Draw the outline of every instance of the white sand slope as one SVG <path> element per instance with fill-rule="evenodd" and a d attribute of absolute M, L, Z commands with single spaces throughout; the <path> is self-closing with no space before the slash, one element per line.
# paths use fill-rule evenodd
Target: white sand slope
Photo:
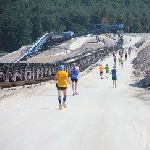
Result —
<path fill-rule="evenodd" d="M 136 56 L 132 53 L 131 57 L 124 64 L 124 69 L 117 65 L 118 75 L 117 88 L 112 88 L 111 74 L 107 80 L 104 73 L 104 80 L 100 80 L 98 67 L 88 74 L 79 80 L 79 90 L 78 88 L 79 95 L 73 97 L 71 87 L 68 85 L 68 94 L 66 103 L 68 108 L 62 110 L 58 110 L 57 90 L 56 90 L 55 86 L 51 87 L 35 96 L 27 97 L 22 97 L 22 99 L 16 99 L 15 101 L 2 103 L 0 105 L 0 149 L 3 150 L 150 150 L 150 103 L 142 101 L 136 96 L 139 93 L 140 89 L 134 87 L 134 81 L 132 77 L 132 67 L 131 60 Z M 111 69 L 113 64 L 113 59 L 112 56 L 103 61 L 103 65 L 108 63 Z M 131 42 L 136 42 L 141 38 L 136 38 Z"/>
<path fill-rule="evenodd" d="M 74 50 L 82 46 L 83 44 L 91 39 L 91 37 L 78 37 L 80 38 L 71 39 L 74 41 L 70 44 L 70 48 L 68 49 L 73 50 Z M 93 39 L 93 38 L 92 37 L 92 39 Z"/>

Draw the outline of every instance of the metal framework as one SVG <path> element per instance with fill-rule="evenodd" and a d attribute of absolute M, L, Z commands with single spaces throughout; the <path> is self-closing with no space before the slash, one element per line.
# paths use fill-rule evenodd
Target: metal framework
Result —
<path fill-rule="evenodd" d="M 69 73 L 73 62 L 75 62 L 79 65 L 80 69 L 81 73 L 82 72 L 86 69 L 93 64 L 97 63 L 100 59 L 103 60 L 108 54 L 113 52 L 116 51 L 122 47 L 118 46 L 113 46 L 111 47 L 106 47 L 102 49 L 97 49 L 90 52 L 86 52 L 78 56 L 76 56 L 52 63 L 1 63 L 0 66 L 0 87 L 2 88 L 16 86 L 30 84 L 37 84 L 37 83 L 49 80 L 53 80 L 56 73 L 57 72 L 60 65 L 60 64 L 64 64 L 65 66 L 65 70 Z"/>

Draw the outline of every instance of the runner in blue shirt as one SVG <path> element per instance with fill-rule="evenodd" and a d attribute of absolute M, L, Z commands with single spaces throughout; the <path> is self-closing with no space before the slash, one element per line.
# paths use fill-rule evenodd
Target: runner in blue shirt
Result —
<path fill-rule="evenodd" d="M 79 67 L 75 64 L 77 63 L 73 63 L 73 65 L 71 71 L 71 78 L 72 84 L 73 96 L 76 95 L 78 95 L 77 90 L 78 77 L 79 73 Z"/>
<path fill-rule="evenodd" d="M 116 72 L 118 72 L 116 70 L 116 66 L 114 66 L 110 73 L 112 74 L 113 85 L 113 89 L 115 85 L 115 89 L 116 87 L 117 74 Z"/>

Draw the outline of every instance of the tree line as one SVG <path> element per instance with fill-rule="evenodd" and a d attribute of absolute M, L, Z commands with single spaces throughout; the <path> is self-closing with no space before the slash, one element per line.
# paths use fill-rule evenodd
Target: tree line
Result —
<path fill-rule="evenodd" d="M 141 33 L 150 32 L 150 16 L 149 18 L 150 10 L 150 0 L 71 0 L 36 0 L 1 0 L 0 11 L 0 51 L 4 51 L 9 52 L 16 50 L 23 45 L 26 45 L 30 43 L 35 40 L 46 32 L 61 33 L 65 31 L 73 31 L 76 33 L 83 31 L 89 28 L 91 24 L 110 24 L 120 23 L 124 24 L 124 32 L 132 32 L 136 33 L 143 32 Z"/>

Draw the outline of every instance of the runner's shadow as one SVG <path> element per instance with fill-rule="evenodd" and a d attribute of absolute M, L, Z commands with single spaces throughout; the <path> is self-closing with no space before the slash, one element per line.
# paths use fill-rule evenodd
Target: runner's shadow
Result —
<path fill-rule="evenodd" d="M 54 96 L 58 97 L 58 95 L 52 95 L 48 94 L 50 95 L 38 95 L 41 96 Z M 66 95 L 69 96 L 73 96 L 71 95 Z M 62 96 L 63 96 L 63 95 L 62 94 Z"/>
<path fill-rule="evenodd" d="M 38 95 L 41 96 L 57 96 L 58 98 L 58 95 Z"/>

